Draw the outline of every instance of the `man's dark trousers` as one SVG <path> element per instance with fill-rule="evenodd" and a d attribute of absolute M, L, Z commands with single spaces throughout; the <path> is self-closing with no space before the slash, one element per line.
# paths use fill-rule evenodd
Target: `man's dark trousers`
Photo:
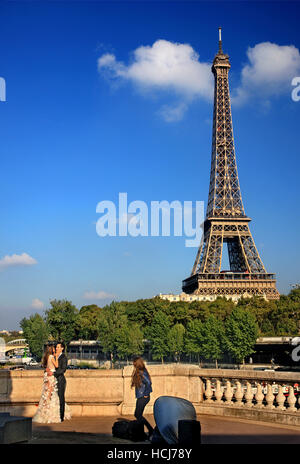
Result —
<path fill-rule="evenodd" d="M 66 355 L 63 353 L 59 356 L 58 361 L 58 367 L 55 372 L 54 374 L 57 379 L 57 383 L 58 393 L 60 405 L 60 417 L 62 421 L 64 420 L 65 408 L 65 398 L 66 380 L 64 374 L 67 368 L 67 359 Z"/>
<path fill-rule="evenodd" d="M 58 380 L 57 389 L 58 387 L 58 392 L 60 407 L 60 417 L 62 421 L 64 420 L 65 408 L 65 397 L 66 381 L 64 376 L 60 376 L 62 377 Z"/>

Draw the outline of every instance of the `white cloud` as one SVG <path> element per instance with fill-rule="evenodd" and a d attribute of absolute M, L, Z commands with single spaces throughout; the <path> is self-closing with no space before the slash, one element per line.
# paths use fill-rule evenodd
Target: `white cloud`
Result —
<path fill-rule="evenodd" d="M 198 54 L 191 45 L 175 43 L 165 40 L 158 40 L 151 46 L 141 46 L 133 51 L 131 62 L 127 65 L 117 60 L 115 55 L 107 53 L 98 58 L 98 69 L 100 74 L 109 78 L 110 82 L 132 82 L 141 92 L 152 91 L 163 91 L 177 99 L 175 103 L 164 105 L 159 109 L 158 114 L 168 122 L 175 122 L 181 120 L 188 108 L 189 104 L 196 99 L 210 100 L 213 95 L 213 76 L 211 72 L 211 63 L 201 62 Z M 269 42 L 263 42 L 247 49 L 247 62 L 241 70 L 240 84 L 232 92 L 232 103 L 241 105 L 247 103 L 250 99 L 259 98 L 265 110 L 270 104 L 270 98 L 291 91 L 291 79 L 300 74 L 300 57 L 299 50 L 293 45 L 279 45 Z"/>
<path fill-rule="evenodd" d="M 94 300 L 112 299 L 116 298 L 116 296 L 112 294 L 108 293 L 104 291 L 97 291 L 99 292 L 91 291 L 87 291 L 86 293 L 85 291 L 84 297 L 85 299 Z"/>
<path fill-rule="evenodd" d="M 158 113 L 168 122 L 175 122 L 181 120 L 183 117 L 188 108 L 187 104 L 183 102 L 182 102 L 177 105 L 172 106 L 168 105 L 166 105 L 162 106 Z"/>
<path fill-rule="evenodd" d="M 34 310 L 35 309 L 39 310 L 44 308 L 44 304 L 40 299 L 36 298 L 32 300 L 32 302 L 31 306 Z"/>
<path fill-rule="evenodd" d="M 9 267 L 24 266 L 28 266 L 32 265 L 37 264 L 37 261 L 26 253 L 23 253 L 19 255 L 15 254 L 11 255 L 12 256 L 7 255 L 0 259 L 0 270 L 3 270 Z"/>
<path fill-rule="evenodd" d="M 133 53 L 133 58 L 131 63 L 127 65 L 121 62 L 117 61 L 115 55 L 111 54 L 104 54 L 98 60 L 98 68 L 99 72 L 113 80 L 126 80 L 131 82 L 143 91 L 147 90 L 172 91 L 182 100 L 174 107 L 163 107 L 159 113 L 169 122 L 179 120 L 183 115 L 189 103 L 196 98 L 211 99 L 213 95 L 213 77 L 211 71 L 211 64 L 199 61 L 199 56 L 193 48 L 188 44 L 183 44 L 175 43 L 165 40 L 158 40 L 151 46 L 142 46 L 136 49 Z"/>
<path fill-rule="evenodd" d="M 248 63 L 243 68 L 241 72 L 241 83 L 239 87 L 233 91 L 233 95 L 232 102 L 238 104 L 244 104 L 252 97 L 259 97 L 264 100 L 274 96 L 285 93 L 291 89 L 291 82 L 292 78 L 300 73 L 300 56 L 299 51 L 294 45 L 282 46 L 269 42 L 262 42 L 247 50 Z"/>

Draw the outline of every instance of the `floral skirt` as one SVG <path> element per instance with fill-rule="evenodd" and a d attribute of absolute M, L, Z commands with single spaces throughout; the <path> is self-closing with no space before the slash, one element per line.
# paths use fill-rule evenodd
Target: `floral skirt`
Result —
<path fill-rule="evenodd" d="M 54 375 L 48 376 L 45 371 L 43 382 L 42 393 L 38 407 L 36 412 L 32 419 L 33 422 L 42 423 L 56 423 L 61 422 L 60 413 L 60 406 L 58 393 L 57 386 L 57 380 Z M 70 407 L 65 403 L 65 414 L 64 419 L 71 419 Z"/>

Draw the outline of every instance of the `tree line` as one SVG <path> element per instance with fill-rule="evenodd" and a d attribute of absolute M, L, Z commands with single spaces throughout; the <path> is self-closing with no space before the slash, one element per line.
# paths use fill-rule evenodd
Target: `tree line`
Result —
<path fill-rule="evenodd" d="M 40 358 L 42 354 L 44 344 L 49 340 L 64 340 L 67 345 L 72 340 L 99 340 L 103 352 L 108 354 L 111 360 L 126 359 L 135 354 L 143 354 L 146 347 L 151 353 L 152 358 L 163 362 L 167 356 L 179 362 L 182 355 L 192 355 L 196 359 L 204 358 L 218 362 L 228 353 L 236 362 L 241 362 L 252 353 L 256 339 L 260 336 L 299 336 L 300 320 L 300 288 L 292 290 L 288 295 L 282 295 L 278 301 L 267 301 L 258 297 L 242 299 L 236 304 L 224 298 L 218 298 L 214 301 L 172 302 L 157 297 L 130 302 L 126 301 L 114 302 L 101 308 L 95 304 L 84 306 L 79 309 L 68 300 L 53 300 L 43 316 L 37 313 L 21 320 L 20 325 L 29 344 L 32 354 Z"/>

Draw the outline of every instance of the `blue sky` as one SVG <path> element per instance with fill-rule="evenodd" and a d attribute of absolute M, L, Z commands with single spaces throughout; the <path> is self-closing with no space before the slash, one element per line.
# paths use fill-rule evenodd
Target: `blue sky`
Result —
<path fill-rule="evenodd" d="M 0 328 L 16 329 L 21 318 L 36 311 L 43 313 L 52 298 L 68 298 L 79 307 L 84 304 L 96 303 L 101 306 L 115 298 L 132 300 L 161 293 L 181 291 L 181 280 L 189 275 L 197 249 L 185 247 L 185 237 L 99 237 L 96 233 L 96 205 L 103 200 L 118 201 L 118 192 L 127 192 L 129 201 L 142 200 L 149 204 L 152 200 L 207 201 L 210 169 L 212 106 L 209 90 L 212 79 L 207 70 L 218 48 L 218 27 L 222 26 L 223 48 L 231 59 L 230 86 L 234 101 L 232 112 L 240 183 L 246 212 L 252 219 L 250 227 L 266 269 L 277 274 L 279 292 L 288 293 L 292 284 L 299 282 L 299 121 L 300 103 L 292 100 L 291 76 L 300 75 L 298 22 L 300 6 L 298 2 L 101 2 L 24 2 L 0 3 L 1 26 L 0 37 L 2 47 L 0 74 L 6 81 L 6 102 L 0 102 L 1 158 L 0 206 L 1 210 L 0 247 Z M 160 74 L 162 60 L 173 58 L 168 76 Z"/>

